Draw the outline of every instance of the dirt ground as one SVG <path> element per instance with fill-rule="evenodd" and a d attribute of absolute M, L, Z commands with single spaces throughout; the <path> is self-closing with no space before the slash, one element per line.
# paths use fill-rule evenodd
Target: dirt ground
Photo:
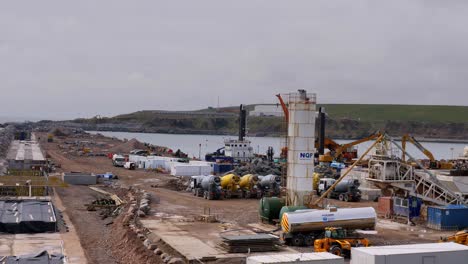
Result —
<path fill-rule="evenodd" d="M 140 170 L 132 171 L 112 166 L 111 160 L 104 156 L 90 157 L 76 155 L 64 141 L 78 140 L 100 142 L 89 146 L 94 153 L 103 152 L 124 143 L 116 139 L 105 138 L 101 136 L 71 137 L 61 139 L 55 138 L 53 143 L 45 142 L 46 134 L 41 134 L 41 143 L 47 154 L 54 162 L 61 165 L 60 171 L 73 171 L 90 172 L 98 174 L 107 172 L 111 172 L 119 177 L 117 184 L 123 189 L 133 186 L 143 189 L 154 195 L 154 213 L 163 216 L 181 216 L 187 218 L 209 212 L 216 215 L 220 221 L 233 224 L 239 228 L 250 228 L 249 224 L 258 223 L 258 199 L 236 199 L 217 201 L 210 201 L 197 197 L 193 197 L 190 193 L 174 190 L 172 183 L 174 177 L 164 174 Z M 106 225 L 106 221 L 101 220 L 97 213 L 86 211 L 84 204 L 96 199 L 97 195 L 87 187 L 79 186 L 72 186 L 57 190 L 69 215 L 76 228 L 89 263 L 126 263 L 125 258 L 118 254 L 114 254 L 115 250 L 122 247 L 122 243 L 115 243 L 115 237 L 112 236 L 114 225 Z M 378 235 L 368 235 L 373 245 L 401 244 L 436 241 L 440 234 L 423 228 L 407 228 L 407 226 L 379 220 L 377 228 Z M 333 204 L 342 207 L 351 207 L 378 206 L 375 202 L 346 203 L 332 200 Z M 134 254 L 138 253 L 142 255 L 141 263 L 154 263 L 144 250 L 133 250 Z M 302 252 L 311 252 L 311 249 L 297 249 Z M 122 233 L 122 239 L 130 239 Z M 197 225 L 193 226 L 198 229 Z"/>

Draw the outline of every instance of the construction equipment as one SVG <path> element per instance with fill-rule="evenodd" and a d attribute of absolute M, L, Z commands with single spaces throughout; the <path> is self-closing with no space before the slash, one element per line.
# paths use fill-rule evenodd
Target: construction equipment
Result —
<path fill-rule="evenodd" d="M 209 200 L 219 200 L 223 199 L 224 193 L 221 187 L 221 179 L 217 176 L 212 175 L 208 176 L 193 176 L 191 185 L 194 196 L 203 197 Z"/>
<path fill-rule="evenodd" d="M 358 189 L 360 185 L 359 180 L 355 179 L 348 179 L 337 184 L 333 189 L 328 195 L 328 198 L 336 199 L 347 202 L 349 201 L 358 202 L 361 200 L 361 193 Z M 336 180 L 329 178 L 322 178 L 319 182 L 317 193 L 320 194 L 324 192 L 334 184 Z"/>
<path fill-rule="evenodd" d="M 453 165 L 452 163 L 448 162 L 437 161 L 434 156 L 429 150 L 422 146 L 423 145 L 412 136 L 408 134 L 406 134 L 402 136 L 402 143 L 401 143 L 403 151 L 402 152 L 402 161 L 406 163 L 406 142 L 409 141 L 424 154 L 428 158 L 430 162 L 429 165 L 429 169 L 448 169 L 448 170 L 452 169 Z"/>
<path fill-rule="evenodd" d="M 312 210 L 310 209 L 300 210 L 293 212 L 286 212 L 281 216 L 282 239 L 286 244 L 297 246 L 313 246 L 314 240 L 322 234 L 324 229 L 328 227 L 340 227 L 347 230 L 364 229 L 374 229 L 377 219 L 376 211 L 372 207 L 352 208 L 340 208 L 332 207 L 325 210 Z"/>
<path fill-rule="evenodd" d="M 312 194 L 309 198 L 309 200 L 306 205 L 311 208 L 313 208 L 317 207 L 320 202 L 321 201 L 326 197 L 327 197 L 330 192 L 335 188 L 337 184 L 348 175 L 357 164 L 359 164 L 370 151 L 372 149 L 380 142 L 385 138 L 385 135 L 380 135 L 376 140 L 365 152 L 361 157 L 350 166 L 346 172 L 342 174 L 330 188 L 323 193 L 322 194 L 319 198 L 314 201 L 312 200 L 313 198 Z"/>
<path fill-rule="evenodd" d="M 263 195 L 258 187 L 258 183 L 259 179 L 258 176 L 252 174 L 248 174 L 241 177 L 239 185 L 243 193 L 243 197 L 246 198 L 259 198 Z"/>
<path fill-rule="evenodd" d="M 112 160 L 113 166 L 118 167 L 124 167 L 124 166 L 126 162 L 126 160 L 124 156 L 116 154 L 114 154 L 112 158 Z"/>
<path fill-rule="evenodd" d="M 324 237 L 320 239 L 316 239 L 314 243 L 314 252 L 329 252 L 335 255 L 339 256 L 350 257 L 351 249 L 353 247 L 368 247 L 370 243 L 368 239 L 361 237 L 357 236 L 357 234 L 353 232 L 349 232 L 341 227 L 325 227 Z"/>
<path fill-rule="evenodd" d="M 239 185 L 240 183 L 240 177 L 234 174 L 228 174 L 226 175 L 221 177 L 221 186 L 224 191 L 225 198 L 238 197 L 238 198 L 242 197 L 242 191 Z"/>
<path fill-rule="evenodd" d="M 269 196 L 267 197 L 275 196 L 279 196 L 281 192 L 281 176 L 270 174 L 271 175 L 263 176 L 259 176 L 259 181 L 258 185 L 261 192 L 263 196 Z"/>
<path fill-rule="evenodd" d="M 442 243 L 445 242 L 453 242 L 464 245 L 468 246 L 468 230 L 463 230 L 461 231 L 460 231 L 451 236 L 443 238 L 441 237 L 440 241 L 438 241 Z"/>
<path fill-rule="evenodd" d="M 339 161 L 343 160 L 350 161 L 353 159 L 357 158 L 357 150 L 353 148 L 355 146 L 362 143 L 369 141 L 374 140 L 382 136 L 382 135 L 379 131 L 377 132 L 364 138 L 353 141 L 352 142 L 341 145 L 337 148 L 336 149 L 334 155 L 334 159 Z"/>

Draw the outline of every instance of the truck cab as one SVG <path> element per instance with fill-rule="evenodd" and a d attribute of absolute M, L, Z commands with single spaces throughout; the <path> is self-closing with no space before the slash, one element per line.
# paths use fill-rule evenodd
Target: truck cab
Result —
<path fill-rule="evenodd" d="M 336 180 L 332 178 L 323 178 L 319 180 L 318 191 L 318 195 L 320 195 L 327 190 L 334 184 Z"/>

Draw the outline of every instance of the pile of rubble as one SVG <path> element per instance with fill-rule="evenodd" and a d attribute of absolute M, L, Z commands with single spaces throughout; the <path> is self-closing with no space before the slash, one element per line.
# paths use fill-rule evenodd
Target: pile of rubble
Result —
<path fill-rule="evenodd" d="M 319 173 L 321 176 L 321 178 L 337 178 L 339 177 L 339 173 L 337 173 L 337 170 L 327 165 L 318 165 L 314 167 L 314 171 L 315 173 Z"/>
<path fill-rule="evenodd" d="M 252 160 L 252 162 L 247 164 L 243 166 L 237 167 L 233 172 L 238 175 L 252 174 L 261 175 L 267 175 L 272 174 L 277 175 L 281 175 L 281 168 L 278 164 L 272 163 L 266 160 L 264 160 L 260 158 L 257 158 Z"/>
<path fill-rule="evenodd" d="M 128 226 L 133 233 L 141 242 L 146 249 L 150 251 L 155 255 L 159 257 L 163 263 L 176 264 L 182 264 L 186 262 L 180 257 L 174 255 L 167 247 L 161 239 L 156 236 L 143 227 L 139 221 L 139 217 L 144 217 L 148 215 L 150 211 L 151 195 L 145 191 L 137 191 L 136 194 L 137 195 L 141 194 L 139 203 L 138 200 L 130 191 L 128 194 L 130 205 L 127 212 L 125 214 L 123 220 L 123 225 Z"/>

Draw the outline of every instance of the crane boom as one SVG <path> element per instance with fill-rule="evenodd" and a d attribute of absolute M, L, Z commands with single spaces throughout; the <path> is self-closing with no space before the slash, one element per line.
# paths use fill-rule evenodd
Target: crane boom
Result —
<path fill-rule="evenodd" d="M 351 142 L 340 146 L 336 149 L 335 158 L 339 158 L 343 152 L 347 149 L 351 147 L 368 141 L 373 140 L 382 136 L 383 135 L 379 132 L 377 132 L 367 137 Z"/>
<path fill-rule="evenodd" d="M 404 151 L 402 153 L 402 160 L 405 161 L 406 161 L 405 150 L 406 152 L 406 142 L 408 141 L 410 142 L 416 147 L 425 155 L 426 155 L 431 162 L 435 162 L 436 161 L 434 156 L 430 151 L 423 147 L 421 143 L 417 141 L 414 137 L 408 134 L 404 134 L 402 138 L 402 147 Z"/>
<path fill-rule="evenodd" d="M 283 99 L 280 94 L 278 94 L 275 96 L 279 99 L 280 103 L 281 106 L 285 116 L 286 123 L 289 123 L 289 111 Z"/>

